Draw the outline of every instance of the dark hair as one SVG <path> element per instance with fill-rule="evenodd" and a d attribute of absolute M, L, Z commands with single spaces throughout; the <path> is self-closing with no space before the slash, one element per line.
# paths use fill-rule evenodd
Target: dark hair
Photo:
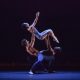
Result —
<path fill-rule="evenodd" d="M 25 26 L 27 25 L 23 23 L 22 22 L 21 27 L 24 31 L 25 30 L 29 27 Z"/>
<path fill-rule="evenodd" d="M 62 52 L 62 51 L 61 47 L 56 47 L 58 46 L 54 47 L 54 51 L 57 52 Z"/>
<path fill-rule="evenodd" d="M 21 41 L 21 45 L 25 47 L 26 45 L 27 47 L 26 39 L 22 39 Z"/>

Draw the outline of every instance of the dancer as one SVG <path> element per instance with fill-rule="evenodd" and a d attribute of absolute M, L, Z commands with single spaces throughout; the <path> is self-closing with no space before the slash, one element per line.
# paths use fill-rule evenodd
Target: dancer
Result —
<path fill-rule="evenodd" d="M 31 42 L 27 41 L 29 40 L 24 39 L 21 41 L 21 45 L 26 48 L 26 50 L 30 55 L 37 56 L 37 54 L 39 51 L 38 50 L 34 48 L 35 39 L 35 35 L 33 33 L 31 37 Z"/>
<path fill-rule="evenodd" d="M 30 23 L 22 23 L 22 26 L 26 27 L 26 28 L 29 32 L 34 33 L 37 38 L 41 40 L 45 39 L 47 36 L 48 35 L 52 37 L 54 42 L 55 40 L 58 44 L 59 42 L 57 38 L 56 38 L 52 30 L 50 29 L 44 30 L 43 32 L 39 32 L 35 27 L 37 23 L 40 12 L 37 12 L 36 15 L 36 17 L 31 25 L 28 24 Z"/>
<path fill-rule="evenodd" d="M 48 72 L 50 72 L 52 70 L 50 66 L 51 66 L 52 62 L 54 61 L 54 57 L 55 53 L 53 49 L 51 48 L 49 40 L 49 39 L 48 35 L 45 39 L 47 46 L 47 50 L 43 50 L 39 51 L 34 48 L 35 39 L 35 35 L 33 34 L 32 33 L 31 41 L 32 42 L 30 42 L 25 39 L 24 38 L 21 42 L 22 46 L 25 46 L 27 52 L 32 55 L 35 56 L 37 56 L 38 60 L 33 64 L 32 68 L 31 68 L 29 73 L 32 74 L 37 73 L 35 72 L 41 68 L 41 67 L 46 68 L 47 67 Z M 45 60 L 46 61 L 50 64 L 47 66 L 43 65 L 45 64 L 43 64 Z"/>

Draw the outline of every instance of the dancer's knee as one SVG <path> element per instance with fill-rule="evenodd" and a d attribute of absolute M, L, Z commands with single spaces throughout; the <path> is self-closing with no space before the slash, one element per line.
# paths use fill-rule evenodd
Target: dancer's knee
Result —
<path fill-rule="evenodd" d="M 48 29 L 48 33 L 46 34 L 51 35 L 53 34 L 53 33 L 52 29 Z"/>
<path fill-rule="evenodd" d="M 48 31 L 52 33 L 53 32 L 52 29 L 48 29 L 50 30 Z"/>

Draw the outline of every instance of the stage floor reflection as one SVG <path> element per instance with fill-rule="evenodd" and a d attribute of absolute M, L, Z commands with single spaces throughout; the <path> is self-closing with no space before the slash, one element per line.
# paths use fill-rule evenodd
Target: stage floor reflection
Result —
<path fill-rule="evenodd" d="M 63 71 L 61 72 L 62 71 L 57 71 L 53 73 L 42 73 L 31 75 L 26 71 L 11 71 L 13 72 L 9 71 L 4 71 L 6 72 L 2 71 L 0 73 L 0 80 L 80 80 L 80 72 L 75 71 L 77 72 L 71 71 Z"/>

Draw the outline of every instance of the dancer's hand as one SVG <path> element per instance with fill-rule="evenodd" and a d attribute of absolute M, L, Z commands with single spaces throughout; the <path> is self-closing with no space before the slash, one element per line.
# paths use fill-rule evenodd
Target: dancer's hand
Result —
<path fill-rule="evenodd" d="M 30 26 L 27 30 L 32 33 L 34 32 L 34 27 L 32 26 Z"/>
<path fill-rule="evenodd" d="M 31 32 L 32 32 L 31 28 L 33 27 L 31 25 L 27 30 Z"/>
<path fill-rule="evenodd" d="M 36 17 L 39 17 L 40 13 L 39 10 L 36 14 Z"/>

